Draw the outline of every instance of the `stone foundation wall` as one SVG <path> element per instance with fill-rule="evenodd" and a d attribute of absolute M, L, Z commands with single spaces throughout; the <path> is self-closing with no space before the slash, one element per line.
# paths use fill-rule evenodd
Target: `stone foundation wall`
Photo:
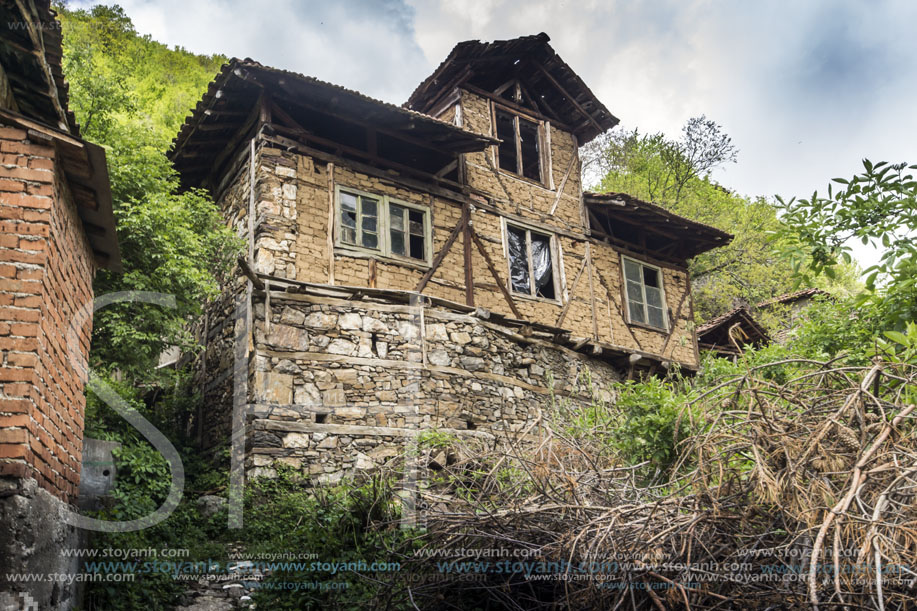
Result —
<path fill-rule="evenodd" d="M 250 475 L 273 476 L 275 461 L 297 468 L 320 482 L 334 481 L 348 473 L 369 471 L 400 454 L 424 431 L 488 438 L 517 433 L 535 424 L 555 396 L 586 408 L 596 396 L 610 401 L 609 385 L 621 377 L 610 365 L 545 341 L 523 337 L 515 330 L 472 316 L 435 308 L 352 302 L 309 303 L 304 295 L 272 293 L 270 311 L 261 300 L 254 307 L 254 336 L 250 383 L 250 429 L 247 441 L 247 469 Z"/>

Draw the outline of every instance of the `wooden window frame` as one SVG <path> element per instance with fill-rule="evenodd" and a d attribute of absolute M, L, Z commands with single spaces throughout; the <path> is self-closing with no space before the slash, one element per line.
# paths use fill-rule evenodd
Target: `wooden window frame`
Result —
<path fill-rule="evenodd" d="M 501 172 L 546 188 L 549 183 L 547 176 L 550 165 L 550 150 L 546 149 L 546 143 L 548 139 L 546 135 L 548 128 L 543 121 L 536 119 L 509 107 L 505 106 L 494 100 L 490 100 L 491 104 L 492 135 L 497 138 L 497 112 L 505 113 L 513 116 L 513 126 L 516 157 L 516 171 L 501 167 L 500 163 L 499 144 L 492 147 L 492 154 L 495 168 Z M 533 124 L 536 128 L 538 157 L 539 179 L 534 179 L 523 175 L 521 141 L 519 123 L 521 119 Z"/>
<path fill-rule="evenodd" d="M 556 234 L 546 230 L 515 221 L 510 221 L 501 216 L 501 228 L 504 256 L 506 261 L 507 283 L 507 290 L 515 297 L 545 303 L 557 305 L 562 305 L 562 287 L 558 265 L 562 258 L 559 254 L 560 248 Z M 555 297 L 549 298 L 538 296 L 535 292 L 535 288 L 531 247 L 531 233 L 548 237 L 552 266 L 552 279 Z M 512 269 L 509 251 L 508 232 L 509 228 L 525 231 L 526 235 L 526 255 L 528 266 L 530 289 L 530 293 L 517 292 L 512 285 Z"/>
<path fill-rule="evenodd" d="M 624 309 L 627 325 L 635 326 L 658 332 L 669 333 L 671 326 L 666 295 L 663 268 L 641 260 L 634 257 L 621 254 L 620 258 L 621 286 L 625 305 Z M 658 272 L 660 296 L 662 305 L 663 327 L 657 327 L 648 322 L 632 321 L 630 313 L 630 297 L 627 286 L 627 278 L 625 268 L 625 260 L 638 265 L 642 268 L 640 284 L 643 301 L 644 317 L 649 322 L 648 308 L 646 296 L 646 287 L 642 270 L 643 266 Z"/>
<path fill-rule="evenodd" d="M 429 206 L 406 201 L 386 195 L 369 192 L 343 185 L 335 185 L 335 218 L 333 230 L 335 251 L 344 254 L 357 254 L 368 255 L 397 263 L 428 268 L 432 262 L 433 241 L 432 222 L 432 211 Z M 342 222 L 341 191 L 356 196 L 372 198 L 378 201 L 377 229 L 379 237 L 379 249 L 374 249 L 348 243 L 342 240 Z M 390 203 L 422 212 L 424 216 L 424 259 L 419 259 L 391 252 L 390 219 Z M 358 212 L 356 225 L 362 230 L 362 221 Z"/>

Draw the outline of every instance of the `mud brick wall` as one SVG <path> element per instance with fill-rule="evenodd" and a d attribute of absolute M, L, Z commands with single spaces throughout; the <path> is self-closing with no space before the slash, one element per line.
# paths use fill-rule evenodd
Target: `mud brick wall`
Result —
<path fill-rule="evenodd" d="M 517 433 L 534 424 L 551 402 L 552 393 L 584 409 L 595 399 L 612 400 L 608 386 L 621 377 L 609 364 L 543 341 L 524 338 L 511 329 L 478 318 L 436 308 L 349 302 L 311 303 L 300 296 L 274 292 L 269 311 L 261 298 L 254 307 L 254 346 L 250 383 L 250 424 L 247 445 L 247 469 L 251 475 L 273 476 L 275 462 L 289 465 L 322 482 L 334 481 L 355 470 L 368 472 L 403 452 L 419 430 L 437 430 L 460 436 L 487 437 Z"/>
<path fill-rule="evenodd" d="M 472 224 L 505 286 L 509 277 L 509 264 L 504 243 L 504 222 L 537 222 L 535 229 L 555 235 L 560 294 L 557 300 L 540 300 L 514 294 L 515 305 L 525 319 L 555 326 L 568 301 L 572 301 L 560 325 L 575 337 L 592 338 L 623 351 L 639 351 L 693 367 L 697 365 L 685 268 L 661 264 L 671 329 L 663 331 L 626 324 L 620 253 L 607 244 L 586 238 L 581 220 L 579 163 L 572 136 L 552 127 L 553 180 L 558 188 L 571 161 L 572 167 L 561 196 L 547 188 L 488 167 L 491 151 L 466 155 L 469 183 L 480 189 L 492 189 L 493 197 L 472 212 Z M 333 216 L 329 214 L 335 187 L 348 187 L 427 207 L 431 211 L 433 253 L 439 253 L 462 218 L 461 202 L 406 187 L 398 181 L 367 175 L 346 166 L 325 164 L 308 156 L 263 145 L 259 149 L 256 191 L 255 260 L 258 271 L 307 282 L 414 291 L 428 267 L 362 254 L 331 246 L 328 239 L 333 231 Z M 425 288 L 423 293 L 465 304 L 464 236 L 458 237 Z M 512 317 L 512 312 L 482 254 L 472 245 L 472 269 L 475 305 Z M 474 129 L 488 132 L 490 118 L 488 101 L 470 94 L 462 94 L 463 115 Z M 247 174 L 243 171 L 237 189 L 243 202 L 234 207 L 241 211 L 247 208 Z M 592 265 L 584 267 L 587 242 L 591 249 Z M 556 198 L 558 203 L 554 216 L 548 214 Z"/>
<path fill-rule="evenodd" d="M 72 361 L 68 347 L 70 326 L 79 311 L 93 301 L 92 280 L 95 270 L 91 250 L 71 198 L 57 165 L 54 148 L 21 129 L 0 125 L 0 327 L 0 475 L 34 479 L 54 497 L 72 504 L 78 488 L 83 431 L 85 367 Z M 73 333 L 74 351 L 81 360 L 88 354 L 91 328 L 88 322 Z"/>

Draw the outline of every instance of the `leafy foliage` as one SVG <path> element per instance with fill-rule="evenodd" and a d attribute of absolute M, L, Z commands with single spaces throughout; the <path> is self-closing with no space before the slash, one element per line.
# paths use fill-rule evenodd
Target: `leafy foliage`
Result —
<path fill-rule="evenodd" d="M 716 123 L 702 116 L 688 120 L 679 139 L 673 141 L 661 133 L 641 135 L 637 130 L 606 134 L 584 151 L 586 171 L 599 179 L 598 190 L 605 192 L 622 192 L 656 203 L 680 215 L 726 230 L 735 236 L 731 243 L 698 256 L 690 264 L 697 322 L 707 320 L 741 303 L 753 304 L 794 289 L 797 282 L 791 267 L 774 243 L 774 235 L 780 233 L 782 226 L 775 207 L 763 198 L 746 198 L 731 192 L 713 181 L 709 173 L 718 166 L 735 161 L 737 152 L 730 139 Z M 825 279 L 817 286 L 845 294 L 856 288 L 855 267 L 851 263 L 832 279 Z"/>
<path fill-rule="evenodd" d="M 170 310 L 135 304 L 117 304 L 99 311 L 95 317 L 92 350 L 93 365 L 102 368 L 116 368 L 139 379 L 149 378 L 163 348 L 169 345 L 193 346 L 185 325 L 189 317 L 199 313 L 201 304 L 216 291 L 220 275 L 227 270 L 239 245 L 205 192 L 182 191 L 165 153 L 187 110 L 193 106 L 224 58 L 197 56 L 181 49 L 171 49 L 137 33 L 121 7 L 98 5 L 84 11 L 57 7 L 64 35 L 64 70 L 70 84 L 71 104 L 85 137 L 106 147 L 124 274 L 99 272 L 94 287 L 97 295 L 129 290 L 155 291 L 176 296 L 176 308 Z"/>
<path fill-rule="evenodd" d="M 907 322 L 917 318 L 917 244 L 914 239 L 917 228 L 917 181 L 909 171 L 917 168 L 906 164 L 872 163 L 868 159 L 863 161 L 864 171 L 849 179 L 837 178 L 828 186 L 827 197 L 820 196 L 816 190 L 809 198 L 779 200 L 786 224 L 781 234 L 795 269 L 803 281 L 819 276 L 836 277 L 838 267 L 852 260 L 850 242 L 854 240 L 883 249 L 878 263 L 865 270 L 867 292 L 861 300 L 861 305 L 869 301 L 883 309 L 887 323 L 901 330 Z"/>

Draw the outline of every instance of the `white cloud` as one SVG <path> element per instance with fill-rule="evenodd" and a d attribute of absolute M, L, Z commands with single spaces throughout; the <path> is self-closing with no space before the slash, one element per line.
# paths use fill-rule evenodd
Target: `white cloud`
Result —
<path fill-rule="evenodd" d="M 917 4 L 902 0 L 861 3 L 854 0 L 825 0 L 742 3 L 725 0 L 662 0 L 639 2 L 623 0 L 356 0 L 352 1 L 120 0 L 139 31 L 165 43 L 199 52 L 251 57 L 263 63 L 312 75 L 396 103 L 402 102 L 459 41 L 504 39 L 546 31 L 555 49 L 626 126 L 676 135 L 686 119 L 703 113 L 722 124 L 740 150 L 739 161 L 714 175 L 725 186 L 748 195 L 800 195 L 824 188 L 830 178 L 857 172 L 861 158 L 917 161 L 917 115 L 911 108 L 917 95 L 917 42 L 912 25 L 917 19 Z"/>

